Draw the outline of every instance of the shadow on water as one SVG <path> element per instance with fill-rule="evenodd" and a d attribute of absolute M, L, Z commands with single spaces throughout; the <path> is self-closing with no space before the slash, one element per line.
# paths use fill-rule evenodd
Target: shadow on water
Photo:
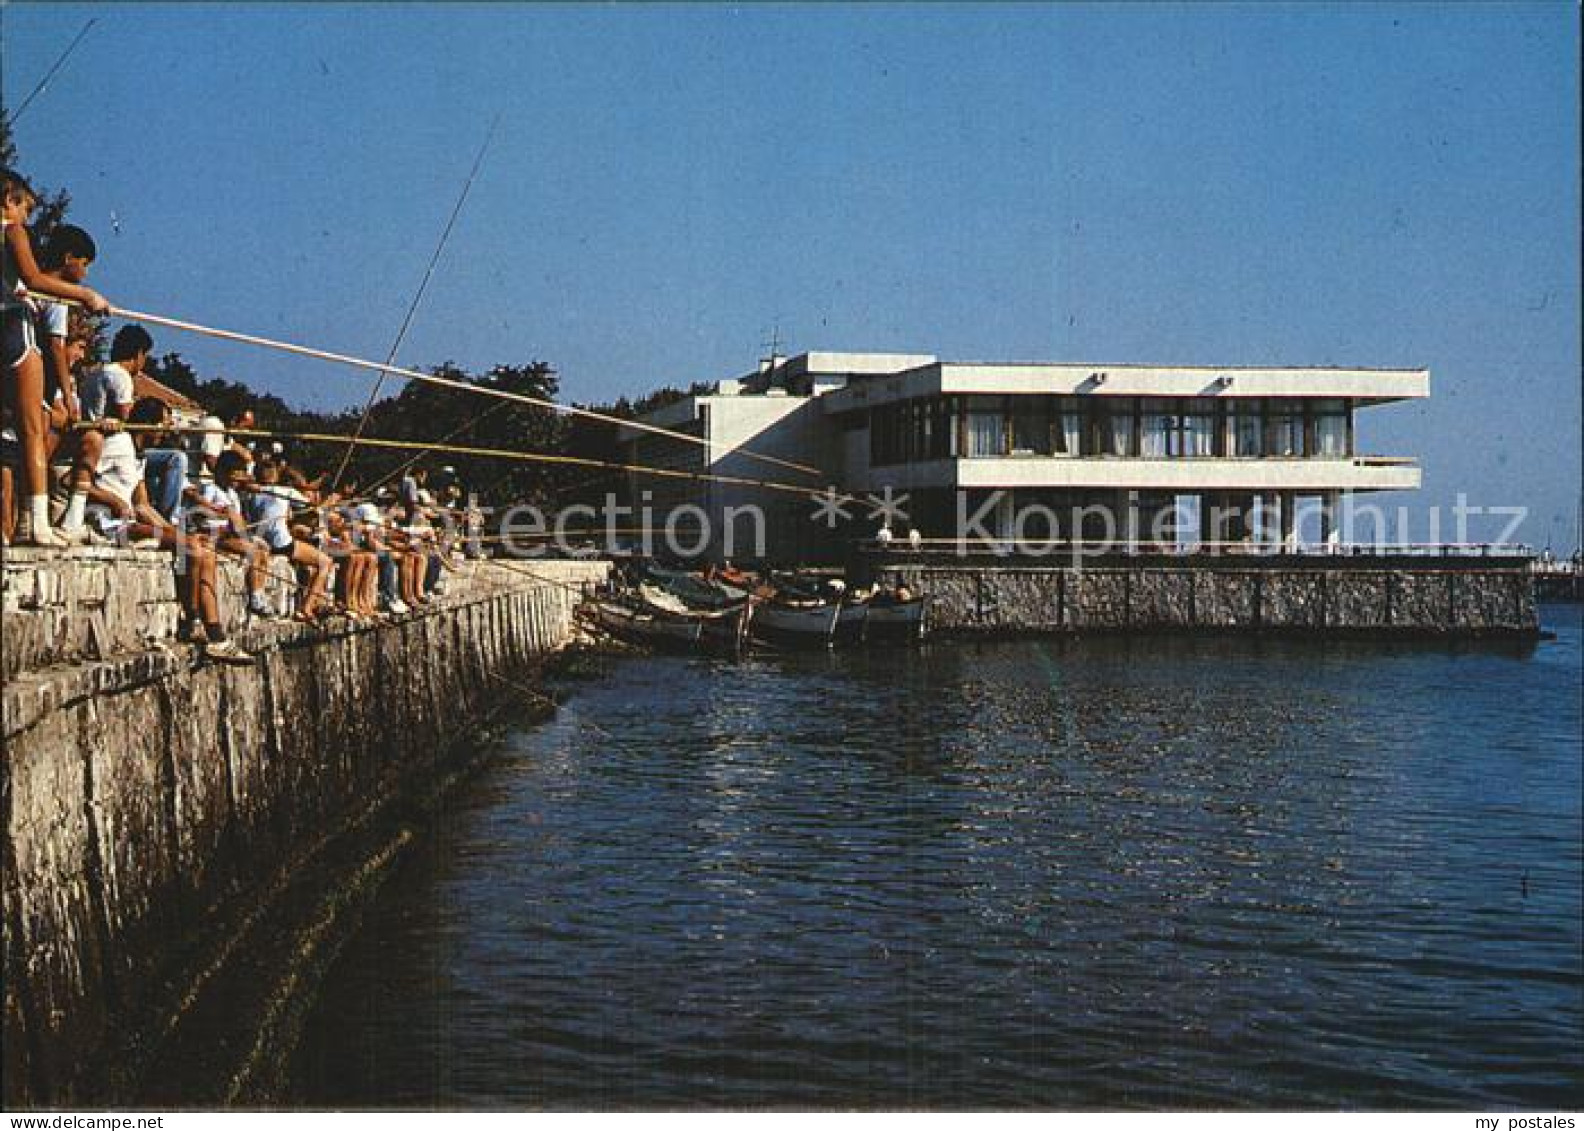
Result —
<path fill-rule="evenodd" d="M 294 1067 L 299 1102 L 415 1106 L 1360 1107 L 1577 1106 L 1584 1095 L 1580 896 L 1580 635 L 1577 609 L 1553 611 L 1557 639 L 1526 647 L 1170 637 L 934 644 L 920 651 L 780 656 L 734 664 L 683 658 L 636 659 L 571 689 L 557 719 L 509 736 L 502 758 L 444 811 L 388 885 L 326 985 Z"/>

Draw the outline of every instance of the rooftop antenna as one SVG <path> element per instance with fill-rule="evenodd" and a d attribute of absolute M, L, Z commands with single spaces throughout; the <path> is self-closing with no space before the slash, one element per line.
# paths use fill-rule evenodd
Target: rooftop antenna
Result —
<path fill-rule="evenodd" d="M 767 356 L 761 359 L 760 373 L 766 377 L 767 382 L 773 382 L 774 372 L 782 358 L 781 352 L 782 344 L 780 333 L 779 318 L 774 323 L 769 339 L 761 342 L 761 348 L 768 350 Z"/>

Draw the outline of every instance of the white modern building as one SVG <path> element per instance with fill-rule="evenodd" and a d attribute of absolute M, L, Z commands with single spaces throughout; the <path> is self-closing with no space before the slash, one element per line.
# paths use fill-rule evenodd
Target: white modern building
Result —
<path fill-rule="evenodd" d="M 707 447 L 626 429 L 621 436 L 628 462 L 837 491 L 855 496 L 907 494 L 906 524 L 932 540 L 987 536 L 1029 543 L 1088 540 L 1217 545 L 1255 541 L 1294 542 L 1300 508 L 1318 512 L 1321 542 L 1333 537 L 1340 504 L 1347 493 L 1415 489 L 1421 472 L 1413 459 L 1360 453 L 1354 420 L 1358 409 L 1429 396 L 1429 372 L 1422 369 L 1219 367 L 944 362 L 927 355 L 810 353 L 765 361 L 753 375 L 719 382 L 710 394 L 687 397 L 645 419 L 707 440 Z M 741 484 L 634 476 L 632 490 L 659 513 L 690 502 L 709 525 L 708 554 L 728 556 L 722 533 L 750 502 L 766 514 L 769 554 L 789 559 L 828 556 L 841 541 L 877 528 L 861 504 L 845 530 L 811 520 L 813 505 L 793 492 Z M 755 457 L 766 456 L 815 468 L 816 477 Z M 748 527 L 739 516 L 738 555 Z"/>

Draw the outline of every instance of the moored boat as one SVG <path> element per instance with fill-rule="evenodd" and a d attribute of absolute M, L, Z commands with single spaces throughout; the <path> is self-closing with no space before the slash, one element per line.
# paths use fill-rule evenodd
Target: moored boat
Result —
<path fill-rule="evenodd" d="M 712 650 L 734 653 L 739 652 L 747 645 L 755 606 L 752 599 L 746 598 L 734 606 L 701 615 L 702 630 L 701 643 Z"/>
<path fill-rule="evenodd" d="M 798 647 L 829 647 L 832 641 L 841 606 L 834 602 L 794 602 L 771 596 L 756 607 L 750 626 L 753 637 L 770 643 Z"/>
<path fill-rule="evenodd" d="M 641 582 L 637 588 L 638 601 L 668 615 L 699 622 L 701 629 L 699 642 L 713 651 L 739 652 L 746 644 L 749 625 L 753 610 L 753 600 L 746 595 L 738 595 L 691 575 L 669 573 L 652 575 L 652 580 Z"/>
<path fill-rule="evenodd" d="M 921 640 L 927 631 L 928 597 L 899 595 L 895 593 L 880 592 L 867 603 L 866 634 L 870 639 L 898 639 Z"/>
<path fill-rule="evenodd" d="M 640 601 L 603 598 L 592 602 L 597 622 L 605 629 L 622 638 L 656 647 L 686 649 L 697 647 L 702 636 L 703 622 L 699 619 L 673 614 Z"/>
<path fill-rule="evenodd" d="M 841 602 L 834 630 L 834 641 L 839 644 L 856 643 L 864 639 L 869 605 L 867 600 L 854 597 L 849 597 Z"/>

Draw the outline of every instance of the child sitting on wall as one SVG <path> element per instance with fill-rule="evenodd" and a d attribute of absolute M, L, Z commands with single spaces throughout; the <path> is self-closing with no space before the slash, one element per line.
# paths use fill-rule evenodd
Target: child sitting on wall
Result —
<path fill-rule="evenodd" d="M 177 594 L 184 614 L 179 639 L 203 645 L 206 658 L 237 665 L 252 664 L 253 658 L 226 635 L 219 610 L 218 571 L 213 545 L 201 535 L 186 534 L 160 514 L 148 500 L 141 454 L 146 448 L 159 443 L 163 435 L 158 429 L 169 424 L 169 407 L 155 398 L 142 398 L 133 405 L 126 422 L 131 425 L 129 455 L 116 451 L 102 463 L 97 476 L 97 487 L 117 503 L 113 509 L 97 502 L 93 506 L 94 515 L 106 534 L 174 552 L 178 567 Z"/>
<path fill-rule="evenodd" d="M 251 534 L 242 513 L 242 504 L 238 489 L 246 483 L 244 456 L 233 450 L 226 450 L 216 460 L 213 480 L 200 484 L 198 501 L 188 512 L 197 532 L 207 535 L 219 551 L 239 558 L 247 564 L 246 583 L 249 613 L 268 619 L 277 615 L 262 592 L 272 551 L 269 545 Z"/>
<path fill-rule="evenodd" d="M 321 616 L 332 567 L 331 558 L 310 542 L 297 536 L 291 525 L 291 508 L 309 505 L 310 500 L 298 490 L 282 482 L 282 466 L 268 455 L 258 457 L 255 466 L 256 483 L 247 488 L 244 511 L 256 536 L 269 546 L 269 555 L 287 560 L 295 569 L 302 594 L 293 619 L 311 624 Z M 224 453 L 217 464 L 217 479 L 228 464 Z"/>

